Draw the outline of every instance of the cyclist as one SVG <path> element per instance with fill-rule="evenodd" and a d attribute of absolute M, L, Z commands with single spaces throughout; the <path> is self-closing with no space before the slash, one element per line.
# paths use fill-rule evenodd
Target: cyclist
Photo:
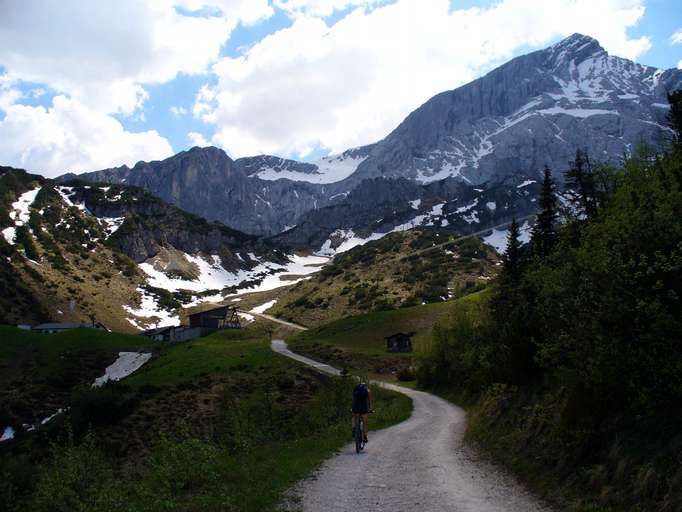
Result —
<path fill-rule="evenodd" d="M 368 415 L 372 410 L 372 398 L 370 389 L 365 382 L 362 382 L 354 388 L 352 397 L 353 435 L 354 438 L 360 416 L 363 420 L 363 441 L 367 444 L 368 420 Z"/>

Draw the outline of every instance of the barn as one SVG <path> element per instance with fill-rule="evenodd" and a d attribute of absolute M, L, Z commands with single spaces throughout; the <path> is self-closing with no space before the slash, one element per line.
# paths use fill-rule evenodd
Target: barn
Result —
<path fill-rule="evenodd" d="M 389 336 L 385 338 L 386 342 L 386 348 L 388 352 L 412 352 L 413 348 L 411 338 L 415 333 L 404 333 L 400 332 Z"/>
<path fill-rule="evenodd" d="M 222 306 L 208 310 L 199 312 L 189 315 L 189 328 L 201 328 L 201 335 L 203 336 L 220 329 L 240 329 L 241 325 L 237 311 L 237 306 Z"/>
<path fill-rule="evenodd" d="M 201 335 L 201 329 L 184 326 L 170 326 L 151 329 L 139 333 L 140 335 L 156 341 L 162 341 L 172 343 L 176 343 L 190 340 Z"/>

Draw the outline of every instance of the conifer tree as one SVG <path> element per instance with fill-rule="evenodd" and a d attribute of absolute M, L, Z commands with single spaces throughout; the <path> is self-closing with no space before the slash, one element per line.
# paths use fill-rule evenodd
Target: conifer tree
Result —
<path fill-rule="evenodd" d="M 540 210 L 537 215 L 535 226 L 533 227 L 531 243 L 534 252 L 542 258 L 546 257 L 550 252 L 556 240 L 557 235 L 556 231 L 557 203 L 555 188 L 550 169 L 546 165 L 544 171 L 544 175 L 539 202 Z"/>
<path fill-rule="evenodd" d="M 503 280 L 512 283 L 517 282 L 520 276 L 521 270 L 521 249 L 520 232 L 518 224 L 515 217 L 512 220 L 512 221 L 507 239 L 507 247 L 503 257 Z"/>
<path fill-rule="evenodd" d="M 571 162 L 568 170 L 565 174 L 567 187 L 569 190 L 569 196 L 578 214 L 590 218 L 594 216 L 596 212 L 595 187 L 592 166 L 586 151 L 579 149 L 576 152 L 575 160 Z"/>

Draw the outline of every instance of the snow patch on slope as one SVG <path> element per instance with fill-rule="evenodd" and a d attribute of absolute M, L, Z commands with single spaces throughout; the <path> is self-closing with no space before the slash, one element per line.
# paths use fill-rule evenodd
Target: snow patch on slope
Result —
<path fill-rule="evenodd" d="M 503 254 L 506 250 L 509 233 L 509 229 L 499 230 L 493 229 L 491 234 L 483 237 L 482 238 L 485 243 L 495 248 L 499 254 Z M 520 234 L 519 237 L 522 243 L 528 243 L 530 240 L 532 228 L 531 224 L 526 220 L 523 225 L 519 229 Z"/>
<path fill-rule="evenodd" d="M 5 239 L 10 245 L 14 245 L 16 240 L 16 228 L 24 225 L 29 222 L 30 214 L 30 208 L 42 187 L 39 186 L 31 190 L 20 195 L 18 199 L 10 206 L 9 219 L 15 224 L 2 230 L 2 234 Z"/>
<path fill-rule="evenodd" d="M 118 381 L 126 377 L 134 372 L 144 365 L 152 357 L 152 353 L 124 352 L 119 352 L 117 360 L 105 369 L 105 374 L 94 381 L 93 387 L 99 387 L 109 381 Z"/>
<path fill-rule="evenodd" d="M 147 282 L 152 286 L 165 289 L 172 292 L 183 290 L 202 292 L 209 290 L 221 290 L 227 287 L 237 286 L 246 281 L 260 280 L 260 284 L 249 286 L 248 291 L 265 291 L 295 283 L 297 280 L 285 280 L 281 278 L 285 275 L 304 276 L 318 271 L 329 259 L 318 256 L 306 256 L 290 255 L 288 263 L 284 264 L 269 262 L 261 262 L 254 254 L 249 253 L 250 259 L 260 263 L 252 269 L 248 270 L 241 269 L 235 272 L 231 272 L 222 267 L 220 257 L 216 255 L 210 256 L 210 260 L 204 257 L 184 254 L 185 259 L 194 264 L 200 270 L 197 278 L 192 280 L 169 276 L 156 266 L 147 262 L 138 265 L 148 276 Z"/>
<path fill-rule="evenodd" d="M 351 229 L 347 230 L 343 229 L 338 229 L 331 233 L 329 237 L 315 254 L 319 256 L 325 256 L 330 257 L 340 253 L 345 252 L 357 246 L 365 244 L 373 240 L 378 240 L 388 233 L 374 233 L 365 238 L 359 236 Z M 339 244 L 333 249 L 335 243 Z"/>
<path fill-rule="evenodd" d="M 277 303 L 277 299 L 273 299 L 250 310 L 251 313 L 259 313 L 261 314 L 272 307 Z"/>
<path fill-rule="evenodd" d="M 148 324 L 152 324 L 157 327 L 163 327 L 177 325 L 179 324 L 179 317 L 176 313 L 170 312 L 160 307 L 156 298 L 152 295 L 142 288 L 138 288 L 137 290 L 141 298 L 139 307 L 135 308 L 128 305 L 122 305 L 123 309 L 134 318 L 127 318 L 128 322 L 135 327 L 142 330 L 146 329 Z"/>
<path fill-rule="evenodd" d="M 355 157 L 342 155 L 328 156 L 311 163 L 316 166 L 316 171 L 312 173 L 307 173 L 285 169 L 276 169 L 272 167 L 264 167 L 252 176 L 258 177 L 259 179 L 272 181 L 282 179 L 288 179 L 294 181 L 301 181 L 319 184 L 326 184 L 340 181 L 352 175 L 358 167 L 367 157 Z"/>

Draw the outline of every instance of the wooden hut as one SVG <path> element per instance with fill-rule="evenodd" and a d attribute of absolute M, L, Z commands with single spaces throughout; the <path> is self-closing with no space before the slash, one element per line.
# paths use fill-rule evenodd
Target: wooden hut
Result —
<path fill-rule="evenodd" d="M 385 338 L 386 342 L 386 348 L 388 352 L 412 352 L 413 348 L 411 338 L 415 333 L 404 333 L 400 332 L 389 336 Z"/>
<path fill-rule="evenodd" d="M 202 336 L 221 329 L 238 329 L 242 327 L 237 312 L 237 307 L 227 305 L 196 313 L 189 315 L 189 328 L 200 328 Z"/>

